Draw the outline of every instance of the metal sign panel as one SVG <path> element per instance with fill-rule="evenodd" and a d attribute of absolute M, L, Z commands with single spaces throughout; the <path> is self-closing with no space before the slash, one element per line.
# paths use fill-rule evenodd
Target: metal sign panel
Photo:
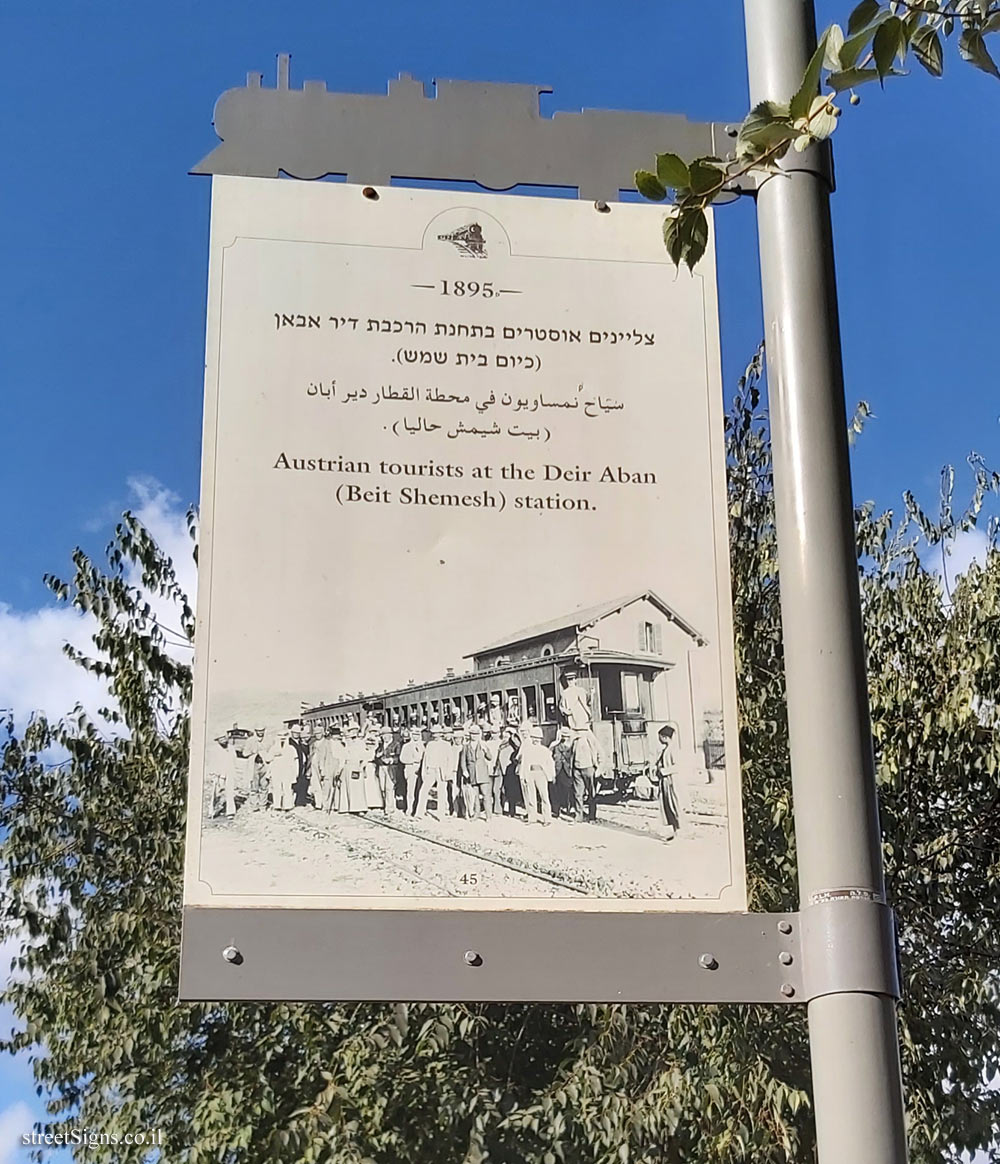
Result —
<path fill-rule="evenodd" d="M 515 935 L 514 914 L 559 913 L 561 935 L 573 933 L 573 916 L 604 914 L 617 943 L 629 916 L 746 909 L 728 564 L 717 308 L 712 247 L 695 275 L 674 272 L 660 241 L 661 207 L 215 176 L 213 193 L 199 600 L 185 900 L 183 997 L 222 997 L 242 954 L 225 932 L 240 909 L 257 919 L 294 909 L 297 935 L 322 926 L 319 949 L 338 939 L 328 929 L 353 911 L 386 911 L 377 995 L 394 998 L 437 997 L 428 977 L 406 969 L 415 933 L 443 933 L 440 914 L 466 911 L 478 934 L 498 910 Z M 374 950 L 356 942 L 328 996 L 360 997 Z M 315 997 L 286 965 L 269 985 L 254 977 L 251 997 Z M 422 951 L 421 965 L 464 957 L 452 949 Z M 669 997 L 651 974 L 649 990 L 632 983 L 631 997 Z M 524 998 L 538 996 L 526 948 Z M 212 918 L 219 919 L 217 953 L 204 950 Z M 603 991 L 589 978 L 587 996 L 618 997 L 613 980 Z M 383 972 L 395 932 L 398 974 Z M 589 919 L 586 943 L 593 946 L 601 919 Z"/>

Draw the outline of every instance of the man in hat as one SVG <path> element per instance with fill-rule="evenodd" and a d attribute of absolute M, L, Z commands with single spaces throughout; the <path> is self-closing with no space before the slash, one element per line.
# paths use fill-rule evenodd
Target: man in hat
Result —
<path fill-rule="evenodd" d="M 466 738 L 464 729 L 457 725 L 449 731 L 446 727 L 444 737 L 450 746 L 450 765 L 446 774 L 447 784 L 447 793 L 451 807 L 451 815 L 456 816 L 461 815 L 462 810 L 461 799 L 458 789 L 458 780 L 460 755 Z"/>
<path fill-rule="evenodd" d="M 386 726 L 381 729 L 379 743 L 375 756 L 376 776 L 386 813 L 391 816 L 396 811 L 397 775 L 399 764 L 399 746 L 393 728 Z"/>
<path fill-rule="evenodd" d="M 518 805 L 523 802 L 518 767 L 518 760 L 521 742 L 516 730 L 509 726 L 505 726 L 502 732 L 496 763 L 496 778 L 494 784 L 494 811 L 498 813 L 502 811 L 507 815 L 516 817 Z"/>
<path fill-rule="evenodd" d="M 667 840 L 672 840 L 680 827 L 679 807 L 676 793 L 675 780 L 678 768 L 677 755 L 677 724 L 670 720 L 659 729 L 658 737 L 662 747 L 654 772 L 658 794 L 660 821 L 664 829 Z"/>
<path fill-rule="evenodd" d="M 366 760 L 364 772 L 364 791 L 367 808 L 385 809 L 385 801 L 377 777 L 376 755 L 380 744 L 380 725 L 372 716 L 368 716 L 364 729 L 363 735 L 366 752 Z"/>
<path fill-rule="evenodd" d="M 589 728 L 578 728 L 573 731 L 572 754 L 572 810 L 577 822 L 581 822 L 585 818 L 592 821 L 596 819 L 596 775 L 601 765 L 601 757 L 596 738 Z"/>
<path fill-rule="evenodd" d="M 591 728 L 592 716 L 589 695 L 585 689 L 578 685 L 578 671 L 576 667 L 567 667 L 559 678 L 562 689 L 559 708 L 568 726 L 574 730 Z"/>
<path fill-rule="evenodd" d="M 572 805 L 573 795 L 573 733 L 568 727 L 562 726 L 551 746 L 555 775 L 555 781 L 553 785 L 553 807 L 554 815 L 573 821 Z"/>
<path fill-rule="evenodd" d="M 365 788 L 365 771 L 370 759 L 369 749 L 361 734 L 358 723 L 352 719 L 344 727 L 345 749 L 340 801 L 340 812 L 361 813 L 369 809 Z"/>
<path fill-rule="evenodd" d="M 255 730 L 255 739 L 251 742 L 255 752 L 252 763 L 250 791 L 250 803 L 253 811 L 257 811 L 266 806 L 269 789 L 268 767 L 276 745 L 274 739 L 266 731 L 265 726 L 257 726 Z"/>
<path fill-rule="evenodd" d="M 252 731 L 240 728 L 235 722 L 229 733 L 230 741 L 229 749 L 232 757 L 232 789 L 234 799 L 237 789 L 246 795 L 252 786 L 253 772 L 256 754 L 256 737 Z"/>
<path fill-rule="evenodd" d="M 498 758 L 500 742 L 488 720 L 484 720 L 480 725 L 482 735 L 483 747 L 487 755 L 490 774 L 490 782 L 487 792 L 490 798 L 491 812 L 499 815 L 502 810 L 502 775 L 499 771 Z"/>
<path fill-rule="evenodd" d="M 489 703 L 486 717 L 496 738 L 498 738 L 506 725 L 506 718 L 503 710 L 500 692 L 492 692 L 489 696 Z"/>
<path fill-rule="evenodd" d="M 314 805 L 319 809 L 331 812 L 338 795 L 341 776 L 345 761 L 345 749 L 339 737 L 339 730 L 328 724 L 322 735 L 313 742 L 311 752 L 310 776 L 315 782 L 313 789 Z"/>
<path fill-rule="evenodd" d="M 452 771 L 452 747 L 444 738 L 444 728 L 439 724 L 434 724 L 430 730 L 431 738 L 425 747 L 421 768 L 422 784 L 417 807 L 417 816 L 424 816 L 429 814 L 429 801 L 432 791 L 436 796 L 438 816 L 454 814 L 448 796 L 448 781 Z"/>
<path fill-rule="evenodd" d="M 218 815 L 218 800 L 222 797 L 226 819 L 232 819 L 235 815 L 235 788 L 236 776 L 233 751 L 230 746 L 232 742 L 228 732 L 216 738 L 216 742 L 221 750 L 221 755 L 214 754 L 209 762 L 213 764 L 215 769 L 209 774 L 211 782 L 208 803 L 209 817 Z"/>
<path fill-rule="evenodd" d="M 476 723 L 468 727 L 466 743 L 460 748 L 458 782 L 462 794 L 466 819 L 478 817 L 481 809 L 484 819 L 490 818 L 492 807 L 492 772 L 495 764 L 482 738 L 482 730 Z"/>
<path fill-rule="evenodd" d="M 551 824 L 552 816 L 549 789 L 550 784 L 556 779 L 551 751 L 542 744 L 543 732 L 540 726 L 531 726 L 527 732 L 527 739 L 522 741 L 518 761 L 518 770 L 528 821 L 532 823 L 540 818 L 543 825 Z"/>
<path fill-rule="evenodd" d="M 279 738 L 278 745 L 271 760 L 270 768 L 273 807 L 279 811 L 287 811 L 294 807 L 294 787 L 299 775 L 299 756 L 289 732 L 285 731 Z"/>
<path fill-rule="evenodd" d="M 417 807 L 417 789 L 420 777 L 420 769 L 424 751 L 422 735 L 418 727 L 403 727 L 401 734 L 401 745 L 399 753 L 399 760 L 402 766 L 405 791 L 405 800 L 404 809 L 408 814 L 415 815 Z"/>

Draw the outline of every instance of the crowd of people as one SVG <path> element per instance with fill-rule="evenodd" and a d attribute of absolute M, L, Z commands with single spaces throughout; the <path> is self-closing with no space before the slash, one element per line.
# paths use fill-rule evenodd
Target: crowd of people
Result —
<path fill-rule="evenodd" d="M 262 727 L 251 731 L 235 727 L 217 739 L 215 801 L 228 817 L 235 815 L 238 790 L 245 794 L 251 810 L 289 811 L 299 801 L 327 814 L 378 811 L 390 816 L 484 819 L 502 815 L 548 825 L 554 818 L 573 823 L 596 820 L 598 779 L 607 764 L 593 731 L 587 694 L 571 678 L 565 685 L 559 709 L 563 722 L 550 746 L 543 742 L 543 729 L 531 720 L 508 723 L 496 698 L 480 718 L 460 725 L 383 725 L 371 718 L 364 726 L 353 720 L 340 725 L 310 725 L 308 730 L 288 728 L 274 737 Z M 653 771 L 662 824 L 669 839 L 681 827 L 676 795 L 676 726 L 668 723 L 659 731 L 660 749 Z"/>

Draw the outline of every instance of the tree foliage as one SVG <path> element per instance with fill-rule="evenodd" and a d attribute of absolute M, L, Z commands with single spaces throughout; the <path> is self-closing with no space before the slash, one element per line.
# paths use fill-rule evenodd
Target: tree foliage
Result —
<path fill-rule="evenodd" d="M 1000 31 L 1000 0 L 863 0 L 852 10 L 845 29 L 835 23 L 824 31 L 797 90 L 788 102 L 762 101 L 747 114 L 737 131 L 732 159 L 705 156 L 686 162 L 674 153 L 658 154 L 653 169 L 635 171 L 636 190 L 649 200 L 662 201 L 673 190 L 675 209 L 663 219 L 664 243 L 674 264 L 693 268 L 704 254 L 708 236 L 706 209 L 722 194 L 747 176 L 781 173 L 781 161 L 790 150 L 802 151 L 832 136 L 843 108 L 836 101 L 849 92 L 851 105 L 860 103 L 855 90 L 869 83 L 904 75 L 903 68 L 911 58 L 932 76 L 940 77 L 944 70 L 944 42 L 954 38 L 960 58 L 1000 80 L 1000 71 L 990 52 L 987 38 Z"/>
<path fill-rule="evenodd" d="M 51 1112 L 49 1130 L 83 1125 L 94 1132 L 155 1127 L 166 1139 L 162 1160 L 187 1164 L 275 1159 L 291 1164 L 481 1164 L 678 1164 L 682 1161 L 803 1162 L 813 1153 L 806 1032 L 802 1008 L 572 1005 L 181 1005 L 176 1002 L 189 689 L 189 670 L 175 661 L 148 605 L 149 591 L 178 599 L 187 636 L 193 624 L 169 563 L 134 517 L 125 516 L 103 571 L 77 550 L 71 581 L 48 580 L 54 592 L 96 619 L 95 657 L 76 660 L 105 678 L 121 715 L 112 732 L 79 709 L 59 724 L 36 716 L 23 732 L 7 722 L 0 788 L 0 866 L 4 881 L 2 932 L 24 938 L 5 997 L 24 1025 L 6 1049 L 28 1052 Z M 956 515 L 947 489 L 941 516 L 933 521 L 909 499 L 900 518 L 865 507 L 858 512 L 858 539 L 889 882 L 902 925 L 905 992 L 900 1012 L 913 1164 L 942 1160 L 989 1142 L 1000 1108 L 981 1077 L 1000 1068 L 997 917 L 1000 882 L 997 704 L 1000 697 L 1000 552 L 947 587 L 919 556 L 930 540 L 938 551 L 975 522 L 996 479 L 975 461 L 977 488 L 971 508 Z M 747 845 L 752 906 L 767 910 L 794 908 L 794 865 L 769 441 L 758 393 L 760 353 L 740 385 L 727 420 L 730 519 Z M 121 1145 L 89 1148 L 88 1159 L 114 1164 L 144 1159 L 142 1149 Z"/>

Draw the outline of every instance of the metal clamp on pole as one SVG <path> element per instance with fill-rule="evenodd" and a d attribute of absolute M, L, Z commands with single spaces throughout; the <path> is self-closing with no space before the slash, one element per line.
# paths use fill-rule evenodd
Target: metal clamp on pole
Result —
<path fill-rule="evenodd" d="M 826 995 L 852 993 L 883 995 L 898 1000 L 901 996 L 897 959 L 894 914 L 890 907 L 880 902 L 847 894 L 817 901 L 802 910 L 799 915 L 804 993 L 807 1001 Z"/>

